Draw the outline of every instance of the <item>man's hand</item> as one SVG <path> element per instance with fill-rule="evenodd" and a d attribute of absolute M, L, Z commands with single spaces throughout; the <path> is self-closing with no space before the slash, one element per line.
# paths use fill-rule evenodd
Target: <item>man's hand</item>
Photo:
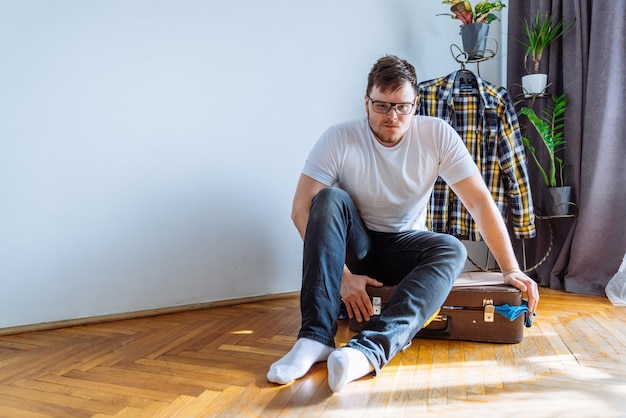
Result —
<path fill-rule="evenodd" d="M 366 291 L 366 285 L 379 287 L 384 284 L 365 275 L 356 275 L 349 272 L 347 268 L 344 268 L 340 292 L 341 297 L 346 307 L 349 318 L 356 318 L 357 322 L 368 321 L 374 313 L 372 303 Z"/>
<path fill-rule="evenodd" d="M 529 312 L 534 315 L 540 298 L 537 283 L 518 269 L 515 269 L 504 273 L 504 282 L 513 286 L 527 294 Z"/>

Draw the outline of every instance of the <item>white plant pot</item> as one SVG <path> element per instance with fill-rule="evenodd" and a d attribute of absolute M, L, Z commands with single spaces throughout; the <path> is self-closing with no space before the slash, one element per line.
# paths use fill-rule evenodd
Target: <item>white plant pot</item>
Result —
<path fill-rule="evenodd" d="M 547 84 L 547 74 L 530 74 L 522 77 L 522 87 L 525 95 L 527 96 L 535 94 L 542 94 L 545 92 Z"/>

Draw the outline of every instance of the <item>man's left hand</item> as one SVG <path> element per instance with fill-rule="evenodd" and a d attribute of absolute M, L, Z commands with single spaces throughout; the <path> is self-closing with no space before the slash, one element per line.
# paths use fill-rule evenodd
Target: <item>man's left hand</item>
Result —
<path fill-rule="evenodd" d="M 518 269 L 515 269 L 504 273 L 504 282 L 513 286 L 527 294 L 529 311 L 532 315 L 535 313 L 540 297 L 537 283 L 531 278 Z"/>

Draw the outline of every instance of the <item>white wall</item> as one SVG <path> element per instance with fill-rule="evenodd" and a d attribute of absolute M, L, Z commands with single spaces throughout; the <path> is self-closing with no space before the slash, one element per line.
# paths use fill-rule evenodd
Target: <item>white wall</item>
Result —
<path fill-rule="evenodd" d="M 393 0 L 241 1 L 92 0 L 0 0 L 0 311 L 0 327 L 6 327 L 299 290 L 302 243 L 289 218 L 293 190 L 309 148 L 328 125 L 362 115 L 366 76 L 374 60 L 389 52 L 413 61 L 422 80 L 446 75 L 459 67 L 449 52 L 450 43 L 460 44 L 457 21 L 434 15 L 447 10 L 439 1 Z M 484 79 L 502 84 L 502 40 L 498 59 L 480 64 Z M 497 23 L 490 34 L 500 36 Z"/>

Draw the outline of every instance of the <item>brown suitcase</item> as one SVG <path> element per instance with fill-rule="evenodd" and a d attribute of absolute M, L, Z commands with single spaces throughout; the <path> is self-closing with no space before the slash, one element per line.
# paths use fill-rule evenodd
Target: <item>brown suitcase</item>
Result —
<path fill-rule="evenodd" d="M 444 302 L 437 318 L 429 325 L 418 333 L 417 337 L 472 341 L 496 343 L 519 343 L 523 340 L 524 316 L 520 315 L 512 321 L 496 312 L 496 307 L 504 305 L 513 306 L 520 306 L 522 302 L 522 292 L 514 287 L 502 284 L 503 285 L 489 285 L 454 287 Z"/>
<path fill-rule="evenodd" d="M 522 304 L 522 292 L 511 286 L 503 284 L 482 284 L 474 286 L 455 286 L 445 300 L 437 317 L 425 328 L 418 333 L 416 337 L 499 343 L 519 343 L 523 340 L 524 315 L 518 316 L 515 320 L 511 320 L 496 312 L 496 307 L 506 305 L 517 307 Z M 376 311 L 382 311 L 394 290 L 394 286 L 384 286 L 379 288 L 373 287 L 367 287 Z M 349 329 L 358 332 L 365 326 L 365 322 L 359 323 L 353 317 L 349 321 Z M 493 282 L 493 276 L 484 283 Z"/>

